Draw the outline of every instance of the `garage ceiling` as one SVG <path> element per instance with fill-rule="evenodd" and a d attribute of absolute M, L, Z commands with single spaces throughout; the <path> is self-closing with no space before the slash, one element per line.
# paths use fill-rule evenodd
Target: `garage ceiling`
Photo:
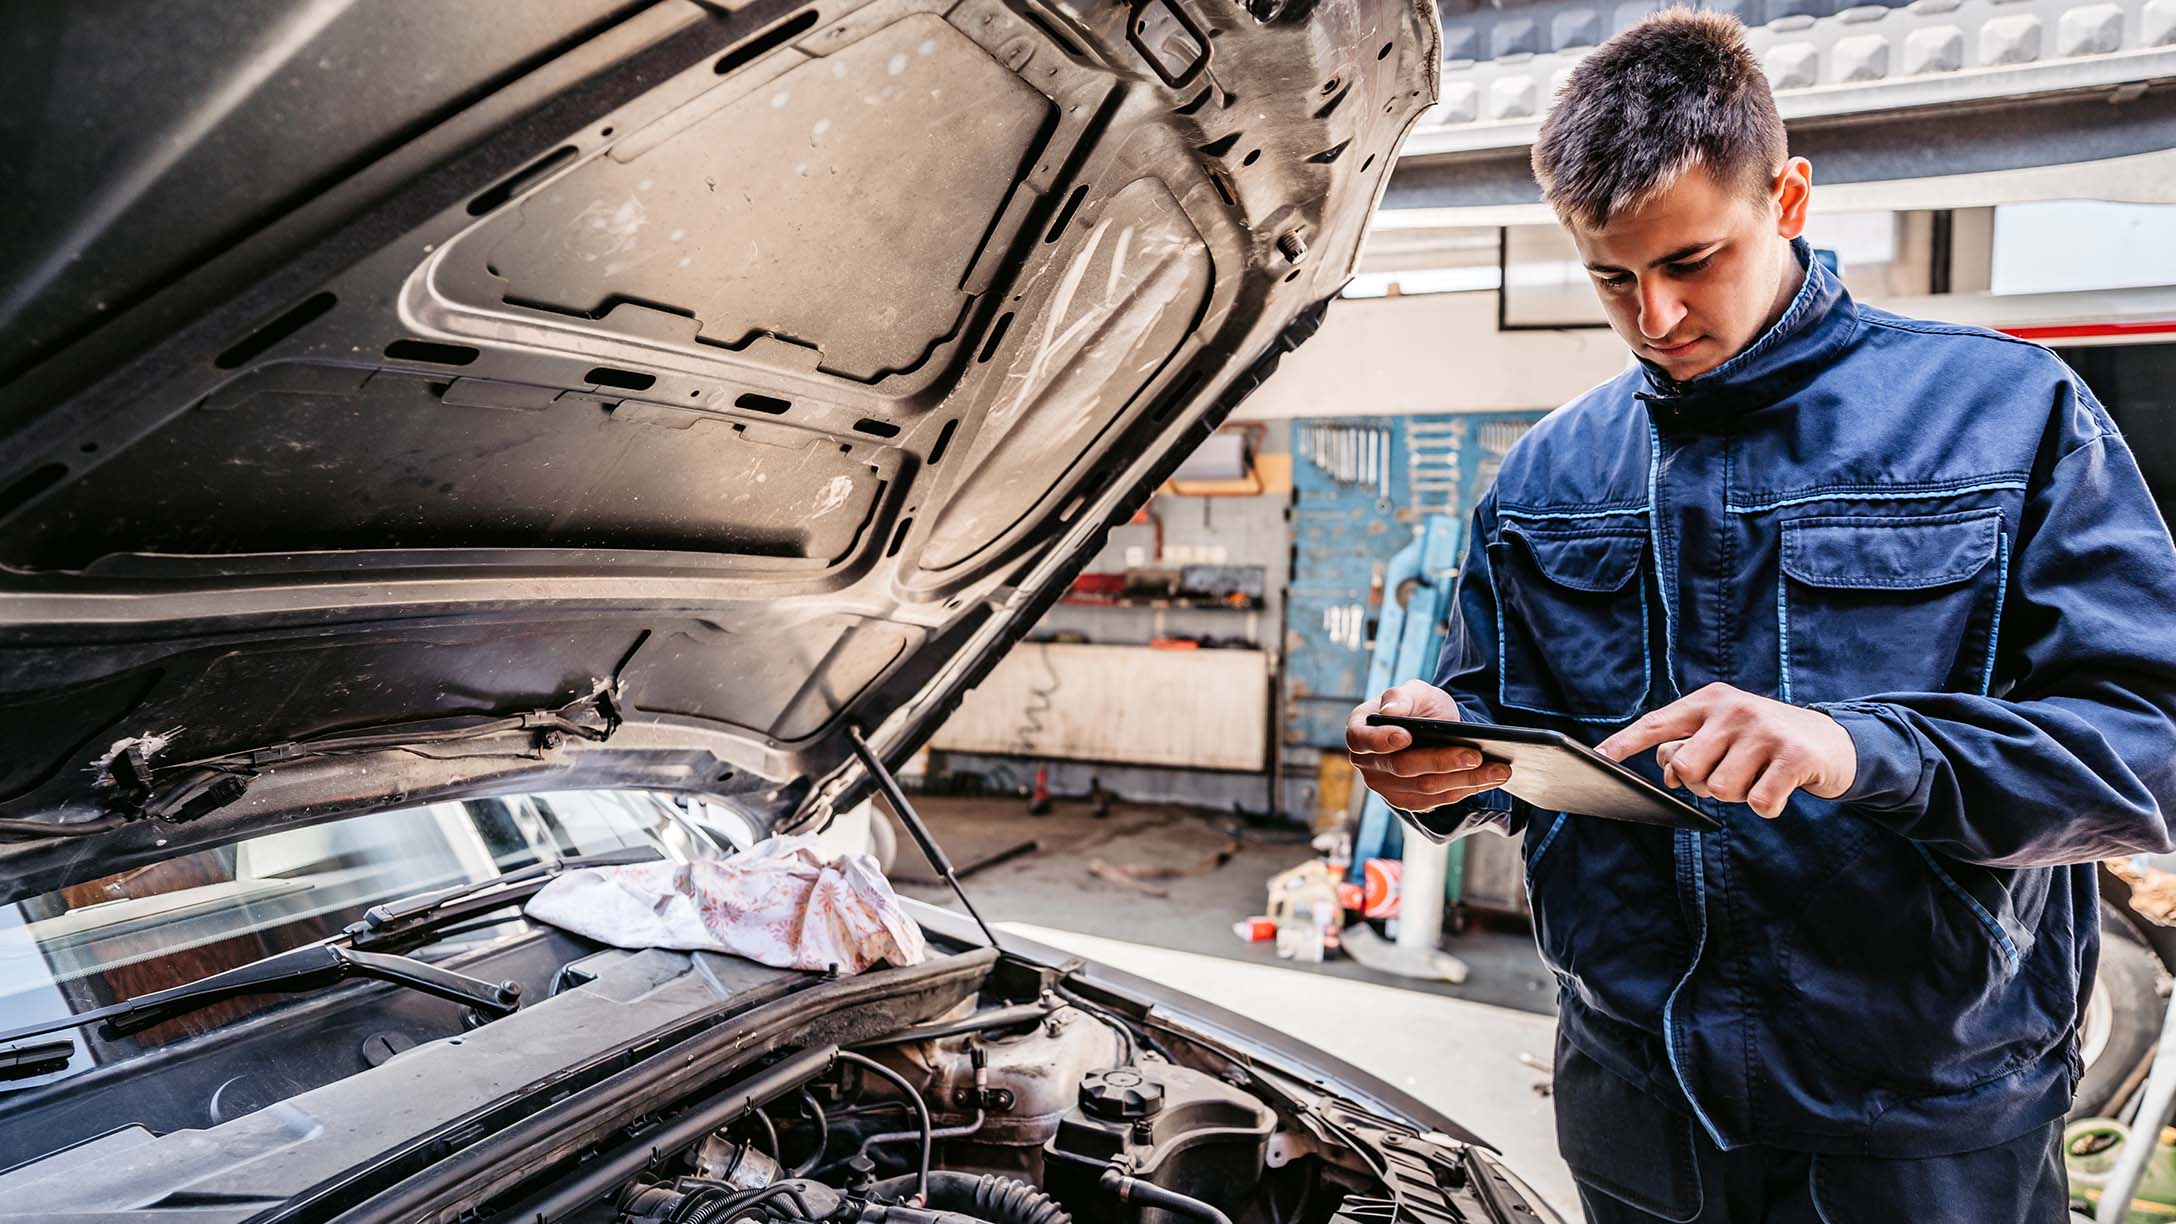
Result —
<path fill-rule="evenodd" d="M 2084 4 L 2047 0 L 1920 0 L 1907 4 L 1840 5 L 1831 0 L 1739 0 L 1710 5 L 1747 21 L 1749 42 L 1766 67 L 1796 150 L 1814 159 L 1826 186 L 1999 173 L 2137 156 L 2176 146 L 2176 0 L 2107 0 Z M 1466 208 L 1529 205 L 1539 201 L 1526 156 L 1553 94 L 1586 51 L 1660 5 L 1505 1 L 1483 9 L 1456 0 L 1443 4 L 1446 58 L 1441 99 L 1407 140 L 1385 207 Z"/>

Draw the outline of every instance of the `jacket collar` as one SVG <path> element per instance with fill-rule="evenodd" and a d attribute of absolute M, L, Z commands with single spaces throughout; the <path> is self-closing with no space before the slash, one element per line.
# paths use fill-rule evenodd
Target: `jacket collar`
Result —
<path fill-rule="evenodd" d="M 1804 386 L 1851 340 L 1859 328 L 1859 310 L 1837 277 L 1812 255 L 1810 244 L 1802 237 L 1792 241 L 1792 250 L 1804 270 L 1804 281 L 1781 317 L 1750 345 L 1717 368 L 1682 382 L 1670 378 L 1656 365 L 1640 358 L 1646 389 L 1636 393 L 1638 399 L 1658 407 L 1700 413 L 1751 411 L 1772 405 Z"/>

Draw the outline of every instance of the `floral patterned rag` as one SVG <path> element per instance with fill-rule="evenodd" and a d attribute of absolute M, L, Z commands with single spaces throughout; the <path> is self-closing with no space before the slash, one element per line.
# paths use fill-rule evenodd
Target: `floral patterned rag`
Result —
<path fill-rule="evenodd" d="M 880 961 L 900 967 L 919 963 L 926 957 L 926 940 L 871 857 L 859 854 L 827 856 L 804 837 L 773 837 L 729 858 L 684 864 L 667 861 L 570 871 L 545 886 L 525 906 L 529 917 L 616 947 L 720 951 L 776 967 L 858 973 Z"/>

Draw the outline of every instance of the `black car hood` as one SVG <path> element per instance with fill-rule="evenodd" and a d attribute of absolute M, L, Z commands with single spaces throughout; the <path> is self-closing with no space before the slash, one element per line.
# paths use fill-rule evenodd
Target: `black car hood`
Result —
<path fill-rule="evenodd" d="M 388 1 L 209 7 L 178 24 L 152 2 L 26 10 L 6 33 L 11 218 L 0 256 L 0 889 L 16 896 L 239 835 L 397 803 L 552 786 L 647 786 L 726 795 L 764 829 L 804 828 L 868 790 L 848 729 L 903 760 L 1061 591 L 1096 546 L 1316 321 L 1349 272 L 1403 132 L 1434 99 L 1440 35 L 1428 0 L 719 4 L 544 0 L 519 6 Z"/>

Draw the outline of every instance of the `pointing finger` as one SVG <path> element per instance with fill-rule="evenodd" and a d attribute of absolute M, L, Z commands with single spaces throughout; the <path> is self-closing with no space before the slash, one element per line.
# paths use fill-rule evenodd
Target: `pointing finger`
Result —
<path fill-rule="evenodd" d="M 1649 713 L 1602 741 L 1596 749 L 1601 755 L 1620 762 L 1640 752 L 1672 740 L 1684 739 L 1698 732 L 1706 721 L 1708 701 L 1696 694 Z"/>

